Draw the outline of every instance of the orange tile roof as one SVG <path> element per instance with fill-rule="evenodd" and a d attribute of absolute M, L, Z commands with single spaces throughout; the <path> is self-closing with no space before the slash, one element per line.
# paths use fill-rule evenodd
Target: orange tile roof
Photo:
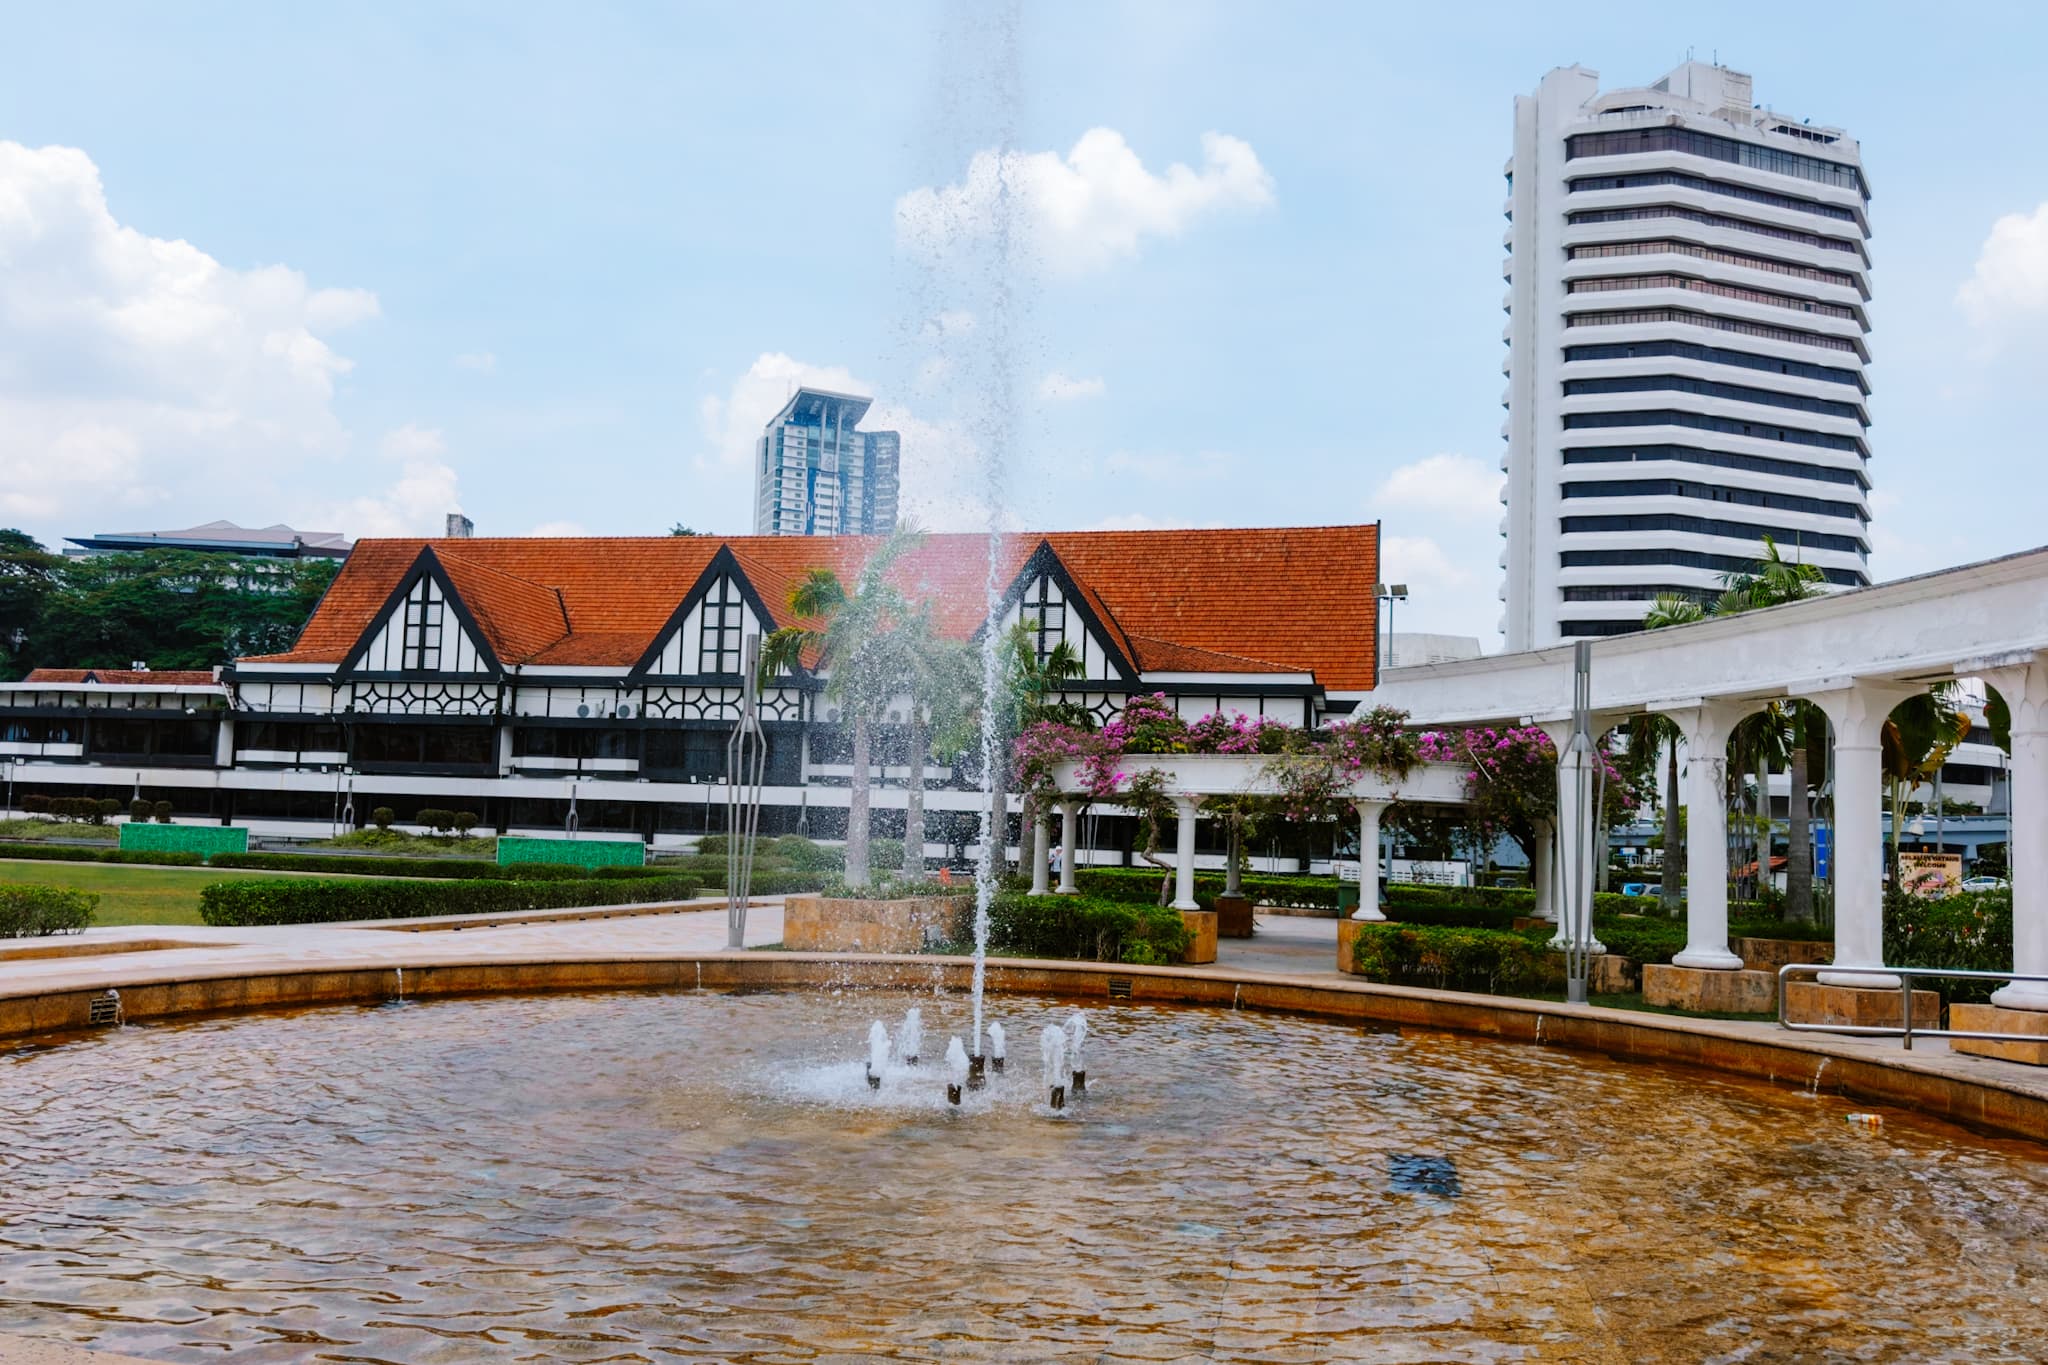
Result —
<path fill-rule="evenodd" d="M 1377 527 L 1366 526 L 1006 534 L 996 546 L 996 585 L 1005 591 L 1041 544 L 1050 546 L 1116 648 L 1143 672 L 1308 672 L 1334 691 L 1367 689 L 1373 677 Z M 292 651 L 247 661 L 338 665 L 429 545 L 504 664 L 630 667 L 644 655 L 718 551 L 727 547 L 779 626 L 790 624 L 788 592 L 814 566 L 851 578 L 882 540 L 874 537 L 697 537 L 360 540 Z M 931 534 L 902 555 L 890 576 L 903 590 L 931 606 L 936 627 L 951 638 L 968 639 L 985 621 L 990 540 L 979 534 Z"/>
<path fill-rule="evenodd" d="M 214 684 L 217 680 L 212 670 L 175 670 L 77 669 L 36 668 L 27 675 L 24 682 L 46 684 L 73 684 L 96 683 L 113 686 L 151 685 L 162 686 L 200 686 Z"/>

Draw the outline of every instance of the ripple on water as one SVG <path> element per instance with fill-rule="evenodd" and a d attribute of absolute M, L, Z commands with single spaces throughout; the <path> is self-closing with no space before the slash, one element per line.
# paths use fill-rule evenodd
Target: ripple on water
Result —
<path fill-rule="evenodd" d="M 0 1329 L 66 1337 L 167 1360 L 595 1361 L 712 1358 L 779 1363 L 884 1353 L 907 1359 L 1359 1359 L 2029 1358 L 2048 1305 L 2048 1184 L 2038 1152 L 1896 1113 L 1877 1134 L 1847 1128 L 1843 1106 L 1737 1080 L 1436 1034 L 1386 1034 L 1241 1012 L 1120 1007 L 1091 1013 L 1088 1092 L 1059 1123 L 1045 1119 L 1036 1058 L 1017 1058 L 957 1112 L 945 1104 L 943 1067 L 891 1068 L 879 1093 L 864 1082 L 866 1022 L 920 1004 L 930 1040 L 966 1031 L 964 1001 L 917 995 L 599 995 L 426 1002 L 119 1030 L 76 1045 L 0 1056 Z M 1070 1011 L 1047 1000 L 1001 999 L 991 1012 L 1019 1039 Z"/>

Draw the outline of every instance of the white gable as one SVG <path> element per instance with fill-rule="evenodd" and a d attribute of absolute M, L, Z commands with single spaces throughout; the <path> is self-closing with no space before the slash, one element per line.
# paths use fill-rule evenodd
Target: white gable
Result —
<path fill-rule="evenodd" d="M 742 668 L 744 637 L 763 634 L 761 623 L 742 596 L 738 582 L 728 575 L 713 582 L 673 632 L 665 639 L 650 672 L 658 676 L 738 675 Z"/>
<path fill-rule="evenodd" d="M 435 578 L 422 573 L 381 624 L 355 667 L 362 672 L 434 672 L 448 674 L 478 674 L 488 672 L 479 648 Z"/>
<path fill-rule="evenodd" d="M 1111 661 L 1113 657 L 1099 637 L 1087 625 L 1079 610 L 1068 602 L 1057 581 L 1049 574 L 1038 574 L 1026 580 L 1019 601 L 1011 607 L 1001 624 L 1005 633 L 1023 622 L 1041 662 L 1062 640 L 1079 652 L 1083 665 L 1081 681 L 1115 680 L 1120 677 Z"/>

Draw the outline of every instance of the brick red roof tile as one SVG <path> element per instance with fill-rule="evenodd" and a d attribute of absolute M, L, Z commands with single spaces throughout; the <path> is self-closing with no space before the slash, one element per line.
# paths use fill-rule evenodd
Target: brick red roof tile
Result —
<path fill-rule="evenodd" d="M 113 686 L 151 685 L 160 686 L 201 686 L 214 684 L 217 680 L 212 670 L 168 670 L 80 669 L 36 668 L 25 677 L 25 682 L 43 684 L 75 684 L 96 683 Z"/>
<path fill-rule="evenodd" d="M 1334 691 L 1367 689 L 1373 677 L 1377 529 L 1369 526 L 1006 534 L 995 543 L 997 590 L 1007 589 L 1040 544 L 1049 545 L 1119 649 L 1145 671 L 1308 672 Z M 720 549 L 728 548 L 771 614 L 771 627 L 788 625 L 788 591 L 814 566 L 850 579 L 882 540 L 874 537 L 700 537 L 360 540 L 292 651 L 247 661 L 338 665 L 430 544 L 504 664 L 629 667 L 640 660 Z M 953 639 L 969 638 L 985 620 L 990 540 L 977 534 L 929 534 L 899 559 L 890 577 L 910 595 L 931 605 L 936 628 Z M 567 633 L 558 629 L 557 609 L 567 616 Z"/>

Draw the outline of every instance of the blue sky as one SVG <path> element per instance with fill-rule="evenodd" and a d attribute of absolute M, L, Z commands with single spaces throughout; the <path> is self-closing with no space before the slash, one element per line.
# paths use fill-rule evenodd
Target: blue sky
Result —
<path fill-rule="evenodd" d="M 1760 101 L 1858 136 L 1873 187 L 1875 573 L 1890 577 L 2045 542 L 2033 504 L 2048 337 L 2048 162 L 2033 137 L 2048 9 L 1906 6 L 1545 15 L 1535 6 L 1029 4 L 1005 26 L 996 6 L 862 5 L 9 6 L 0 65 L 0 520 L 44 537 L 227 518 L 369 534 L 432 530 L 457 505 L 490 534 L 750 529 L 749 435 L 795 381 L 861 384 L 906 436 L 906 500 L 934 530 L 982 524 L 986 462 L 1000 459 L 1010 519 L 1035 528 L 1384 520 L 1390 565 L 1416 593 L 1399 624 L 1495 637 L 1503 179 L 1513 100 L 1552 66 L 1580 61 L 1612 84 L 1647 83 L 1691 53 L 1753 72 Z M 998 280 L 973 158 L 1007 141 L 1017 249 Z"/>

